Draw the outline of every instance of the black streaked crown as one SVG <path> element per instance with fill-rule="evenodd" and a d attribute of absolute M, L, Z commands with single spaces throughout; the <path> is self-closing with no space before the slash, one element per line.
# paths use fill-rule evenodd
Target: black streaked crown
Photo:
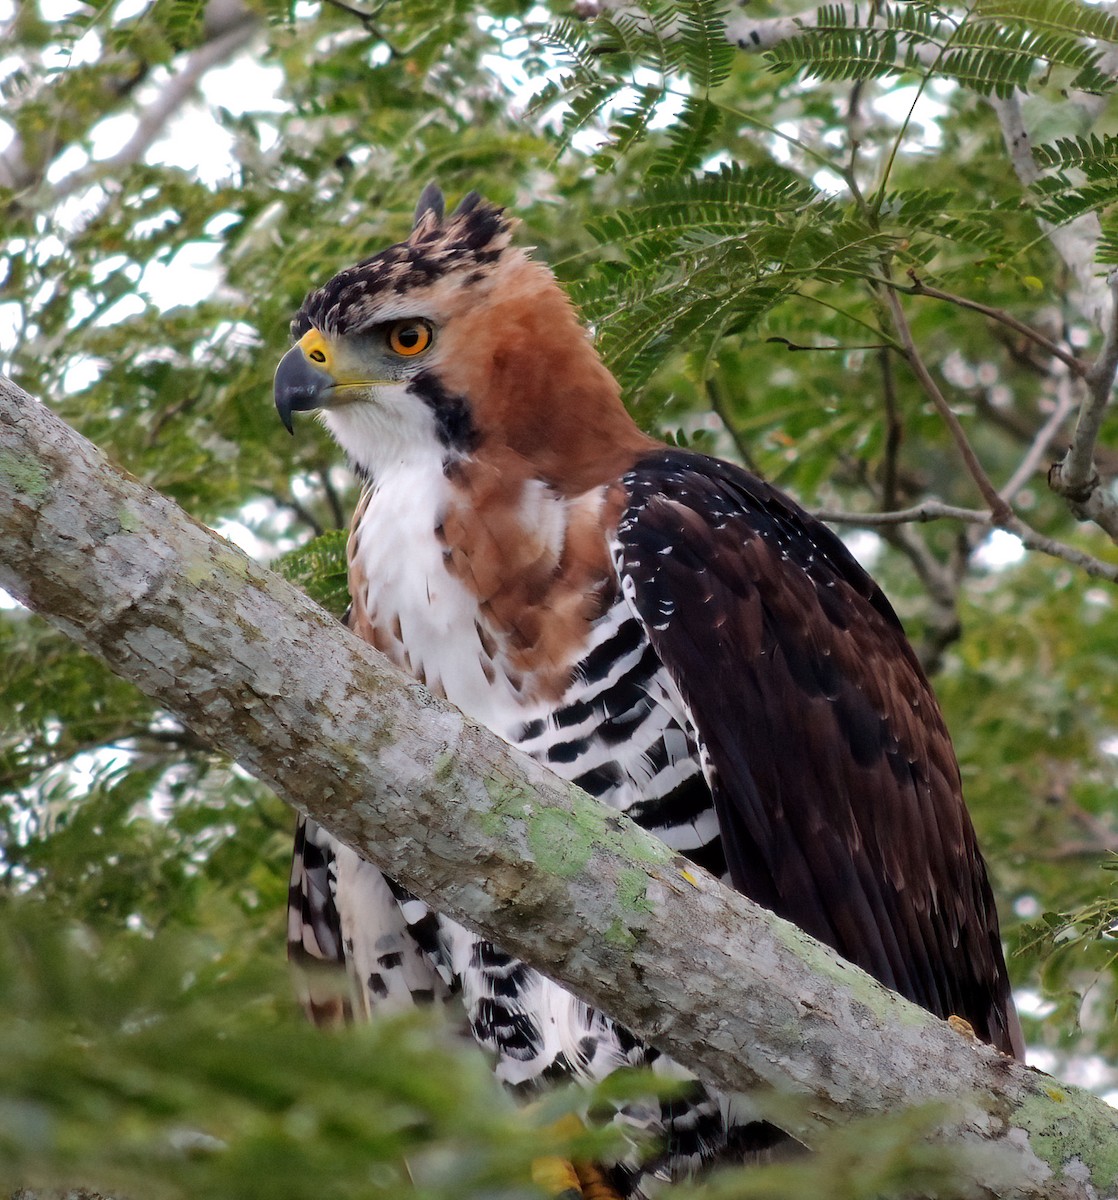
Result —
<path fill-rule="evenodd" d="M 463 273 L 466 285 L 485 278 L 510 241 L 514 222 L 500 208 L 485 201 L 477 192 L 468 193 L 449 217 L 444 217 L 444 195 L 432 183 L 425 188 L 417 206 L 413 227 L 407 239 L 339 272 L 323 286 L 310 293 L 292 322 L 292 335 L 297 339 L 313 327 L 334 335 L 355 332 L 375 322 L 377 311 L 386 295 L 402 295 L 413 289 L 424 288 L 451 273 Z"/>

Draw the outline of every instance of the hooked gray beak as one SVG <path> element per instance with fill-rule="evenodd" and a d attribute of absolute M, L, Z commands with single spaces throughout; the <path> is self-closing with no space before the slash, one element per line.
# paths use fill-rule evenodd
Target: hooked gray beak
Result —
<path fill-rule="evenodd" d="M 284 355 L 277 368 L 274 379 L 274 395 L 276 408 L 281 420 L 289 433 L 294 433 L 292 415 L 296 411 L 310 411 L 320 407 L 322 393 L 336 384 L 333 377 L 319 368 L 308 359 L 300 346 L 296 345 Z"/>

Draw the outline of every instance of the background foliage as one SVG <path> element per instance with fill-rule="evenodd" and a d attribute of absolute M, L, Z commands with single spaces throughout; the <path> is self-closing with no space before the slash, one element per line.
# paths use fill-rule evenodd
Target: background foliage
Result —
<path fill-rule="evenodd" d="M 740 459 L 818 510 L 875 513 L 937 500 L 973 509 L 977 487 L 905 357 L 894 295 L 915 342 L 996 487 L 1015 477 L 1014 508 L 1037 532 L 1113 564 L 1113 545 L 1045 488 L 1044 470 L 1066 447 L 1081 385 L 1058 353 L 1092 356 L 1107 320 L 1105 268 L 1118 259 L 1118 127 L 1113 100 L 1118 19 L 1076 0 L 980 0 L 973 7 L 917 1 L 811 9 L 760 3 L 730 14 L 703 0 L 644 9 L 447 0 L 367 5 L 256 0 L 11 0 L 0 9 L 0 340 L 6 371 L 133 472 L 265 559 L 328 535 L 287 558 L 288 570 L 337 611 L 339 537 L 356 493 L 326 436 L 308 421 L 289 439 L 271 413 L 270 376 L 305 290 L 404 233 L 420 187 L 436 177 L 452 200 L 474 187 L 523 217 L 523 236 L 572 288 L 643 424 L 665 437 Z M 424 1019 L 330 1039 L 299 1025 L 279 962 L 291 818 L 272 796 L 25 610 L 0 610 L 0 1187 L 80 1183 L 150 1195 L 533 1195 L 525 1170 L 557 1109 L 514 1111 L 472 1054 Z M 998 892 L 1030 1041 L 1043 1064 L 1105 1087 L 1118 1052 L 1113 954 L 1118 624 L 1114 583 L 971 522 L 884 525 L 844 523 L 906 620 L 945 706 Z M 835 1144 L 810 1163 L 712 1185 L 708 1195 L 852 1196 L 912 1193 L 943 1171 L 914 1141 L 920 1113 Z M 1049 340 L 934 295 L 931 288 L 1008 313 Z M 1095 456 L 1108 487 L 1117 465 L 1112 417 Z M 1028 133 L 1024 155 L 1005 149 L 1014 129 Z"/>

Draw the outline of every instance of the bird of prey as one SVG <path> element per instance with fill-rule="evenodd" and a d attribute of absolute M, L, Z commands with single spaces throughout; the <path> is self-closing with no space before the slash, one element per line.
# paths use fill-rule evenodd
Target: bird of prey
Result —
<path fill-rule="evenodd" d="M 290 431 L 294 412 L 316 410 L 365 483 L 348 541 L 349 629 L 473 718 L 916 1003 L 944 1018 L 959 1017 L 1005 1054 L 1022 1055 L 990 886 L 962 796 L 959 770 L 936 699 L 888 601 L 835 535 L 776 488 L 731 463 L 657 442 L 637 427 L 568 298 L 547 268 L 512 243 L 514 221 L 472 192 L 448 215 L 434 185 L 423 191 L 408 239 L 343 270 L 308 295 L 292 324 L 295 343 L 275 372 L 275 404 Z M 463 1003 L 474 1037 L 493 1055 L 499 1079 L 526 1092 L 556 1078 L 598 1079 L 622 1065 L 674 1066 L 652 1047 L 542 974 L 428 906 L 307 819 L 299 819 L 290 892 L 290 952 L 295 961 L 343 963 L 352 982 L 347 1015 L 440 999 Z M 651 1161 L 611 1165 L 608 1182 L 618 1197 L 640 1197 L 713 1161 L 742 1160 L 777 1137 L 741 1101 L 694 1084 L 654 1113 L 662 1150 Z M 338 1001 L 316 998 L 311 986 L 308 1005 L 318 1018 L 337 1016 Z"/>

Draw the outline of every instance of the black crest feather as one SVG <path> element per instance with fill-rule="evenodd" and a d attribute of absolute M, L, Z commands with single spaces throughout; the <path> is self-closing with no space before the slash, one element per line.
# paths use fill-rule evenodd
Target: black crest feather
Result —
<path fill-rule="evenodd" d="M 413 231 L 419 227 L 429 213 L 433 215 L 433 225 L 442 225 L 445 211 L 445 201 L 443 193 L 436 183 L 432 182 L 427 184 L 421 193 L 416 207 L 413 224 Z"/>
<path fill-rule="evenodd" d="M 336 335 L 361 330 L 376 322 L 385 295 L 404 295 L 423 288 L 448 275 L 457 274 L 468 284 L 476 284 L 491 271 L 509 244 L 514 224 L 503 209 L 486 201 L 475 191 L 467 194 L 452 213 L 446 217 L 443 193 L 433 182 L 425 187 L 416 206 L 413 228 L 406 239 L 338 273 L 323 286 L 309 293 L 292 324 L 292 336 L 299 339 L 311 326 Z"/>

